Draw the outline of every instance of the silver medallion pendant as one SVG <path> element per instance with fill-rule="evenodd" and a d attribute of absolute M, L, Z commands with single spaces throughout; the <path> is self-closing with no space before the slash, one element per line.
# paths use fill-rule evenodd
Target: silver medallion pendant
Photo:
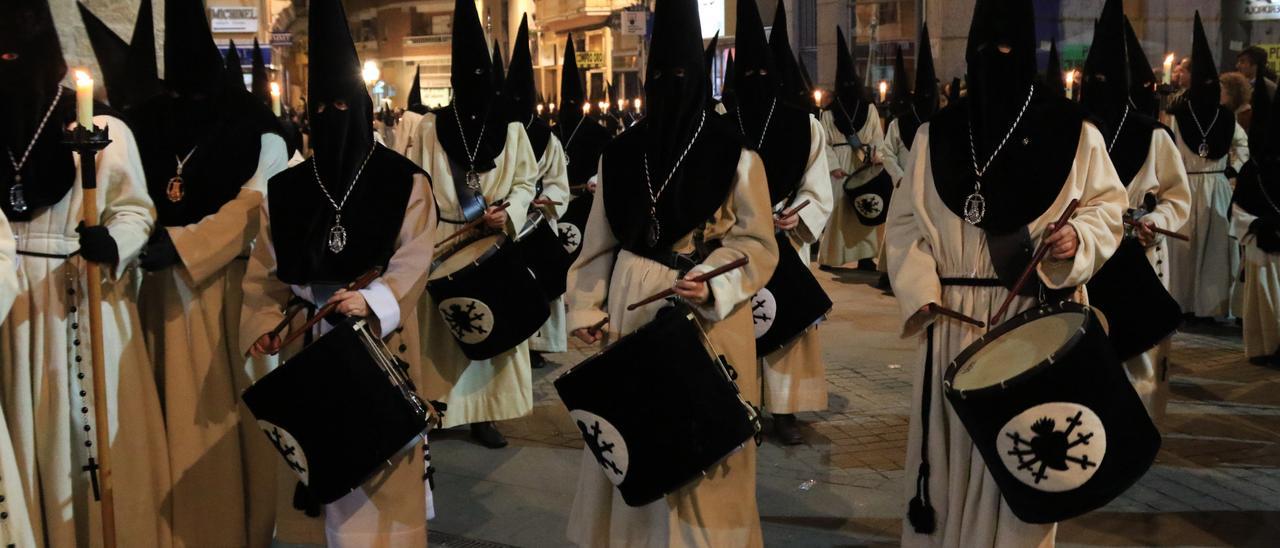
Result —
<path fill-rule="evenodd" d="M 1209 147 L 1206 143 L 1202 142 L 1198 148 L 1198 153 L 1199 157 L 1203 158 L 1207 158 L 1209 154 Z"/>
<path fill-rule="evenodd" d="M 985 216 L 986 208 L 985 198 L 976 191 L 967 197 L 964 206 L 964 217 L 965 221 L 972 225 L 976 225 L 982 221 Z"/>
<path fill-rule="evenodd" d="M 346 230 L 340 223 L 336 223 L 330 230 L 328 236 L 328 246 L 330 251 L 335 254 L 339 253 L 344 249 L 348 239 Z"/>
<path fill-rule="evenodd" d="M 168 200 L 174 203 L 180 202 L 183 198 L 185 194 L 183 187 L 183 179 L 180 175 L 176 175 L 170 179 L 166 188 L 166 193 Z"/>
<path fill-rule="evenodd" d="M 25 199 L 24 188 L 21 182 L 21 177 L 15 177 L 14 185 L 11 187 L 9 195 L 9 202 L 13 211 L 17 213 L 25 213 L 28 209 L 28 205 Z"/>
<path fill-rule="evenodd" d="M 481 191 L 480 181 L 480 177 L 478 173 L 472 170 L 468 170 L 465 174 L 465 181 L 467 186 L 474 191 Z"/>

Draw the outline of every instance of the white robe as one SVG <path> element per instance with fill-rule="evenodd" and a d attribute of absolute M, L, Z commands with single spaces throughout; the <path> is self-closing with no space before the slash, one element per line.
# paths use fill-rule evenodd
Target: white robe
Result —
<path fill-rule="evenodd" d="M 1255 235 L 1248 232 L 1249 225 L 1257 218 L 1233 204 L 1232 219 L 1233 226 L 1244 247 L 1243 260 L 1244 273 L 1242 321 L 1246 357 L 1252 358 L 1273 356 L 1280 352 L 1280 253 L 1267 253 L 1258 247 Z"/>
<path fill-rule="evenodd" d="M 312 519 L 293 507 L 293 493 L 298 480 L 278 456 L 276 538 L 280 543 L 357 547 L 367 546 L 421 548 L 427 541 L 427 515 L 430 490 L 422 476 L 425 468 L 422 443 L 416 443 L 412 450 L 403 452 L 358 489 L 323 507 L 322 517 Z M 416 175 L 396 243 L 396 249 L 384 273 L 362 292 L 389 348 L 409 364 L 408 374 L 422 393 L 423 377 L 420 360 L 416 307 L 425 286 L 426 272 L 432 258 L 432 244 L 437 220 L 430 194 L 430 182 L 425 176 Z M 272 330 L 284 317 L 283 310 L 293 295 L 320 307 L 338 287 L 288 285 L 276 277 L 276 255 L 271 233 L 269 203 L 261 207 L 260 234 L 252 253 L 243 286 L 244 306 L 240 326 L 240 351 L 243 356 L 260 336 Z M 281 351 L 282 363 L 302 349 L 302 339 Z M 298 329 L 306 321 L 305 314 L 296 316 L 289 330 Z M 327 322 L 319 322 L 317 336 L 328 331 Z"/>
<path fill-rule="evenodd" d="M 424 293 L 418 310 L 423 348 L 423 365 L 426 382 L 421 386 L 429 400 L 445 402 L 447 406 L 442 426 L 446 428 L 483 421 L 497 421 L 521 417 L 531 412 L 533 404 L 532 374 L 527 341 L 489 360 L 473 361 L 466 358 L 430 295 Z M 524 225 L 528 208 L 534 197 L 537 163 L 522 124 L 514 122 L 505 127 L 505 147 L 494 159 L 495 168 L 479 174 L 481 189 L 487 203 L 494 204 L 503 199 L 509 200 L 507 234 L 512 236 Z M 457 231 L 463 225 L 445 221 L 462 219 L 448 157 L 437 137 L 437 116 L 428 113 L 419 125 L 418 141 L 410 155 L 411 159 L 432 175 L 434 195 L 442 222 L 434 234 L 437 243 Z M 457 131 L 457 127 L 442 127 L 438 131 Z"/>
<path fill-rule="evenodd" d="M 565 212 L 572 197 L 570 193 L 567 171 L 567 156 L 558 138 L 552 133 L 549 138 L 546 148 L 538 162 L 538 179 L 542 184 L 542 190 L 539 198 L 561 203 L 541 207 L 553 229 L 557 229 L 557 221 Z M 562 295 L 550 303 L 550 315 L 547 321 L 529 341 L 530 350 L 538 352 L 555 353 L 567 351 L 566 311 L 564 299 Z"/>
<path fill-rule="evenodd" d="M 1157 197 L 1157 207 L 1141 219 L 1157 228 L 1177 232 L 1186 224 L 1189 215 L 1191 196 L 1185 168 L 1178 150 L 1169 134 L 1162 128 L 1155 127 L 1145 162 L 1127 186 L 1129 208 L 1140 208 L 1149 192 Z M 1157 423 L 1163 418 L 1169 395 L 1167 356 L 1172 342 L 1169 337 L 1155 347 L 1126 361 L 1125 369 L 1145 407 Z M 1170 288 L 1170 270 L 1168 262 L 1170 240 L 1159 235 L 1154 244 L 1146 249 L 1147 258 L 1166 288 Z"/>
<path fill-rule="evenodd" d="M 844 178 L 831 176 L 830 182 L 834 199 L 833 210 L 822 238 L 819 254 L 819 263 L 825 266 L 838 267 L 864 259 L 874 258 L 878 255 L 879 243 L 875 227 L 862 225 L 844 191 Z M 866 158 L 862 152 L 850 145 L 848 139 L 835 125 L 833 113 L 829 110 L 822 113 L 821 122 L 827 133 L 827 160 L 830 171 L 842 170 L 849 175 L 866 162 L 875 162 L 874 153 L 880 146 L 884 138 L 884 133 L 878 113 L 874 107 L 870 107 L 864 125 L 858 131 L 858 138 L 863 144 L 870 145 L 873 158 Z"/>
<path fill-rule="evenodd" d="M 242 297 L 241 286 L 251 245 L 258 232 L 259 211 L 269 178 L 286 168 L 286 143 L 276 134 L 263 134 L 256 173 L 243 184 L 237 197 L 194 224 L 166 228 L 180 257 L 180 263 L 164 270 L 143 274 L 139 310 L 150 357 L 156 369 L 168 436 L 171 477 L 172 527 L 176 546 L 269 546 L 274 524 L 274 472 L 279 458 L 238 396 L 274 366 L 274 359 L 245 359 L 237 339 Z"/>
<path fill-rule="evenodd" d="M 31 221 L 11 223 L 19 252 L 47 254 L 55 258 L 18 255 L 18 296 L 0 334 L 0 368 L 3 402 L 35 537 L 56 548 L 100 546 L 100 506 L 93 498 L 89 474 L 81 469 L 96 452 L 85 445 L 88 440 L 97 448 L 96 431 L 84 432 L 84 425 L 96 426 L 93 408 L 81 414 L 81 389 L 92 402 L 92 373 L 84 258 L 60 259 L 79 250 L 79 236 L 75 230 L 81 220 L 83 195 L 77 158 L 77 179 L 70 191 L 55 205 L 35 211 Z M 168 546 L 171 542 L 169 507 L 170 478 L 163 419 L 150 362 L 147 357 L 137 313 L 135 260 L 153 228 L 154 206 L 148 195 L 136 142 L 126 124 L 111 116 L 94 116 L 95 125 L 108 128 L 112 143 L 97 155 L 97 201 L 101 219 L 118 246 L 119 264 L 102 268 L 102 327 L 108 400 L 117 541 L 120 546 Z M 81 356 L 84 379 L 78 379 L 76 356 Z M 75 294 L 69 294 L 71 274 L 76 278 Z M 71 307 L 76 307 L 77 328 L 73 328 Z M 15 476 L 4 477 L 10 487 L 16 485 Z"/>
<path fill-rule="evenodd" d="M 627 506 L 590 451 L 584 448 L 573 507 L 569 515 L 568 535 L 571 542 L 584 546 L 754 547 L 763 545 L 756 500 L 756 446 L 749 440 L 743 448 L 709 469 L 703 477 L 657 501 L 641 507 Z M 690 272 L 702 273 L 746 256 L 750 264 L 707 282 L 713 297 L 711 305 L 696 307 L 712 346 L 734 364 L 756 364 L 753 329 L 748 301 L 767 281 L 778 259 L 763 163 L 755 152 L 743 150 L 738 161 L 731 195 L 704 228 L 706 240 L 718 239 L 724 244 Z M 608 316 L 611 341 L 647 324 L 665 304 L 658 301 L 629 312 L 625 306 L 671 286 L 678 273 L 664 265 L 623 250 L 614 255 L 619 244 L 608 223 L 604 202 L 608 181 L 601 175 L 583 241 L 582 251 L 569 273 L 569 330 L 589 327 Z M 739 367 L 736 383 L 748 403 L 757 401 L 760 385 L 753 367 Z M 686 235 L 672 248 L 683 252 L 692 251 L 692 235 Z"/>
<path fill-rule="evenodd" d="M 403 113 L 397 128 L 396 141 L 391 148 L 402 155 L 410 158 L 410 151 L 413 149 L 415 140 L 417 136 L 418 127 L 424 116 L 412 111 L 407 111 Z"/>
<path fill-rule="evenodd" d="M 1185 312 L 1200 317 L 1224 317 L 1230 314 L 1232 287 L 1239 270 L 1239 244 L 1230 233 L 1229 211 L 1232 193 L 1232 183 L 1222 171 L 1231 166 L 1238 172 L 1249 158 L 1247 133 L 1237 124 L 1229 153 L 1218 159 L 1203 158 L 1186 146 L 1175 118 L 1171 117 L 1169 124 L 1176 136 L 1177 145 L 1187 171 L 1191 195 L 1191 213 L 1181 233 L 1190 236 L 1190 242 L 1174 241 L 1169 243 L 1171 293 Z M 1233 120 L 1220 120 L 1219 123 L 1233 123 Z"/>
<path fill-rule="evenodd" d="M 941 278 L 996 278 L 995 270 L 989 258 L 985 233 L 957 216 L 943 203 L 934 186 L 928 144 L 929 123 L 918 129 L 913 156 L 897 198 L 890 206 L 887 238 L 889 267 L 902 316 L 902 336 L 917 339 L 921 353 L 917 363 L 925 363 L 925 326 L 933 323 L 933 349 L 930 387 L 932 400 L 928 446 L 930 500 L 937 513 L 935 534 L 919 535 L 904 518 L 902 542 L 904 546 L 1022 547 L 1053 544 L 1056 525 L 1029 524 L 1018 520 L 1005 503 L 981 455 L 943 394 L 942 381 L 946 365 L 985 331 L 919 311 L 932 302 L 970 316 L 985 319 L 997 309 L 1008 293 L 1004 287 L 942 286 Z M 1038 266 L 1037 276 L 1050 288 L 1082 286 L 1117 248 L 1122 234 L 1122 214 L 1126 206 L 1125 191 L 1113 168 L 1102 136 L 1094 126 L 1085 122 L 1073 165 L 1054 204 L 1027 226 L 1033 241 L 1039 241 L 1072 198 L 1080 198 L 1080 206 L 1070 222 L 1080 239 L 1074 260 L 1047 259 Z M 921 463 L 922 419 L 919 403 L 912 405 L 908 438 L 904 501 L 908 501 L 916 494 L 917 471 Z M 1007 318 L 1035 304 L 1035 298 L 1021 297 L 1014 299 Z M 924 384 L 921 372 L 914 375 L 913 402 L 920 402 Z"/>
<path fill-rule="evenodd" d="M 16 457 L 2 407 L 0 407 L 0 497 L 4 497 L 0 505 L 0 511 L 8 514 L 5 525 L 0 526 L 0 546 L 35 546 L 31 517 L 27 509 L 26 497 L 22 496 L 22 485 Z M 19 292 L 17 273 L 16 243 L 7 219 L 0 212 L 0 318 L 6 318 Z M 9 482 L 4 478 L 13 478 Z"/>
<path fill-rule="evenodd" d="M 886 131 L 886 135 L 877 150 L 877 154 L 893 183 L 893 190 L 890 197 L 890 202 L 897 192 L 911 157 L 911 151 L 907 144 L 903 142 L 900 126 L 899 119 L 895 118 L 889 125 Z M 877 271 L 887 273 L 887 265 L 885 259 L 885 248 L 883 244 L 884 235 L 882 230 L 880 244 L 877 260 Z"/>
<path fill-rule="evenodd" d="M 827 408 L 828 390 L 820 339 L 816 327 L 810 329 L 783 347 L 766 356 L 760 356 L 763 383 L 765 387 L 763 405 L 769 412 L 788 414 L 823 410 Z M 789 203 L 793 206 L 808 201 L 809 205 L 797 213 L 799 224 L 788 234 L 790 243 L 803 264 L 809 265 L 809 246 L 817 241 L 831 213 L 833 202 L 826 153 L 825 131 L 815 117 L 809 116 L 810 146 L 806 167 L 795 198 Z M 775 213 L 787 207 L 788 203 L 773 204 Z M 789 252 L 785 248 L 778 253 Z"/>

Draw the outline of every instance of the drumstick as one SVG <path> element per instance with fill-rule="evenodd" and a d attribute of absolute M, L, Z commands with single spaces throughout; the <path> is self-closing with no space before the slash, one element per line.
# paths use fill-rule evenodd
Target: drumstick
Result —
<path fill-rule="evenodd" d="M 986 323 L 948 308 L 942 306 L 935 303 L 931 303 L 928 305 L 931 312 L 973 325 L 979 328 L 984 328 Z"/>
<path fill-rule="evenodd" d="M 287 337 L 283 340 L 277 349 L 277 352 L 308 332 L 316 324 L 337 308 L 336 303 L 327 304 L 318 310 L 314 316 L 310 319 L 299 329 L 294 331 Z M 381 275 L 382 271 L 381 268 L 375 267 L 360 276 L 345 287 L 346 291 L 357 291 L 366 287 Z"/>
<path fill-rule="evenodd" d="M 485 220 L 483 216 L 462 226 L 459 230 L 438 242 L 435 247 L 438 249 L 446 243 L 477 227 Z M 494 206 L 497 210 L 502 211 L 508 208 L 511 204 L 507 201 L 503 201 Z"/>
<path fill-rule="evenodd" d="M 560 202 L 545 198 L 540 198 L 533 201 L 534 206 L 545 206 L 549 205 L 554 206 L 559 206 L 563 204 Z"/>
<path fill-rule="evenodd" d="M 744 257 L 688 280 L 693 282 L 700 283 L 704 282 L 733 270 L 740 268 L 748 264 L 750 259 Z M 669 288 L 635 303 L 631 304 L 627 306 L 627 311 L 632 311 L 647 304 L 666 298 L 675 294 L 674 288 Z"/>
<path fill-rule="evenodd" d="M 784 220 L 792 217 L 798 213 L 810 204 L 810 200 L 807 199 L 792 208 L 785 210 L 779 214 L 779 218 Z"/>
<path fill-rule="evenodd" d="M 1048 238 L 1044 238 L 1038 246 L 1029 265 L 1024 270 L 996 313 L 989 320 L 989 325 L 994 325 L 1001 320 L 1013 300 L 1023 288 L 1036 268 L 1049 251 Z M 1073 199 L 1067 206 L 1060 217 L 1054 224 L 1054 231 L 1060 230 L 1074 213 L 1079 204 L 1079 199 Z"/>
<path fill-rule="evenodd" d="M 1148 226 L 1142 222 L 1130 219 L 1125 219 L 1124 223 L 1129 226 L 1136 227 L 1143 226 L 1151 230 L 1152 232 L 1183 241 L 1190 241 L 1189 237 L 1185 235 L 1176 232 L 1158 228 L 1153 226 Z"/>
<path fill-rule="evenodd" d="M 610 318 L 607 316 L 591 326 L 587 327 L 587 332 L 593 334 L 602 330 L 604 326 L 608 324 Z"/>

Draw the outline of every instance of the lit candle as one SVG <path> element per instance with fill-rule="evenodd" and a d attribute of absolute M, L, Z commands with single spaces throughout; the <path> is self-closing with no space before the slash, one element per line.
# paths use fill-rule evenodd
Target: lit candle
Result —
<path fill-rule="evenodd" d="M 536 111 L 538 116 L 540 116 L 543 114 L 544 106 L 542 103 L 540 103 L 536 105 Z"/>
<path fill-rule="evenodd" d="M 88 72 L 81 70 L 76 70 L 75 74 L 77 117 L 77 122 L 88 131 L 93 131 L 93 126 L 92 120 L 93 114 L 93 106 L 94 82 Z"/>
<path fill-rule="evenodd" d="M 272 102 L 271 104 L 273 113 L 276 117 L 280 117 L 282 115 L 281 100 L 281 94 L 280 85 L 276 82 L 270 82 L 270 93 Z"/>
<path fill-rule="evenodd" d="M 813 92 L 814 101 L 816 106 L 820 107 L 822 103 L 823 92 L 819 89 L 815 89 Z"/>
<path fill-rule="evenodd" d="M 617 108 L 620 112 L 621 111 L 625 109 L 625 100 L 621 98 L 617 100 Z"/>
<path fill-rule="evenodd" d="M 642 103 L 642 99 L 638 97 L 634 100 L 634 108 L 636 113 L 639 114 L 641 111 Z"/>
<path fill-rule="evenodd" d="M 888 85 L 886 81 L 882 80 L 879 84 L 879 98 L 881 103 L 885 102 L 887 97 Z"/>
<path fill-rule="evenodd" d="M 1065 78 L 1065 85 L 1066 97 L 1069 99 L 1073 99 L 1074 84 L 1076 71 L 1072 70 L 1066 73 Z"/>
<path fill-rule="evenodd" d="M 1172 69 L 1175 58 L 1174 53 L 1169 53 L 1165 58 L 1163 64 L 1163 84 L 1167 85 L 1171 83 L 1172 77 Z"/>
<path fill-rule="evenodd" d="M 554 103 L 550 103 L 549 105 L 549 109 L 551 113 L 554 113 L 556 109 L 556 104 Z"/>
<path fill-rule="evenodd" d="M 590 103 L 584 103 L 582 106 L 582 110 L 584 115 L 589 114 L 591 107 Z"/>
<path fill-rule="evenodd" d="M 598 108 L 600 112 L 604 113 L 608 109 L 608 105 L 607 101 L 598 101 Z"/>

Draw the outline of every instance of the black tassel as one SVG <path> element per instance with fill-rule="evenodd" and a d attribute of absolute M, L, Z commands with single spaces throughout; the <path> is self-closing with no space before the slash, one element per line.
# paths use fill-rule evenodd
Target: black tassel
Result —
<path fill-rule="evenodd" d="M 932 535 L 936 528 L 936 512 L 929 502 L 928 492 L 929 464 L 922 461 L 917 478 L 917 495 L 910 500 L 908 511 L 908 519 L 917 534 Z"/>
<path fill-rule="evenodd" d="M 298 482 L 295 488 L 295 492 L 293 498 L 293 508 L 302 512 L 309 517 L 315 518 L 321 516 L 321 506 L 317 500 L 313 497 L 303 482 Z"/>

